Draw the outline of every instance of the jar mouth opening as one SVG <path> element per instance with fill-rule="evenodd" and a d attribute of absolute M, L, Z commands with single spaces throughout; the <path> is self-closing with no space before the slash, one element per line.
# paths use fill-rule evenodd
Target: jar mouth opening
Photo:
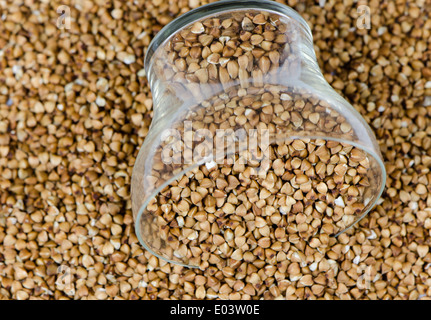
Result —
<path fill-rule="evenodd" d="M 144 59 L 144 67 L 148 78 L 151 68 L 151 61 L 154 54 L 159 47 L 172 36 L 181 29 L 194 22 L 213 15 L 229 11 L 242 10 L 261 10 L 282 15 L 292 19 L 299 23 L 305 32 L 306 35 L 312 43 L 312 34 L 310 28 L 307 23 L 301 15 L 293 9 L 285 5 L 273 1 L 265 0 L 223 0 L 201 6 L 190 11 L 173 20 L 159 31 L 150 43 Z"/>
<path fill-rule="evenodd" d="M 378 154 L 375 153 L 372 149 L 352 141 L 332 137 L 320 136 L 321 135 L 313 136 L 290 135 L 288 136 L 281 137 L 273 141 L 273 143 L 280 142 L 284 140 L 306 139 L 322 139 L 328 141 L 335 141 L 341 143 L 345 143 L 362 150 L 368 154 L 373 160 L 377 162 L 379 170 L 382 170 L 381 175 L 382 182 L 374 200 L 369 202 L 363 212 L 359 215 L 355 221 L 344 229 L 332 236 L 337 237 L 359 224 L 360 221 L 368 215 L 378 202 L 385 188 L 387 176 L 386 170 L 384 164 Z M 158 252 L 152 249 L 151 245 L 148 244 L 142 236 L 141 229 L 142 222 L 141 220 L 150 201 L 160 193 L 164 188 L 183 175 L 204 164 L 202 163 L 195 163 L 186 167 L 180 172 L 174 175 L 153 191 L 151 194 L 141 206 L 135 220 L 135 233 L 142 246 L 153 255 L 167 262 L 189 268 L 199 268 L 198 266 L 186 264 L 177 260 L 170 259 Z M 225 155 L 229 156 L 230 154 Z"/>

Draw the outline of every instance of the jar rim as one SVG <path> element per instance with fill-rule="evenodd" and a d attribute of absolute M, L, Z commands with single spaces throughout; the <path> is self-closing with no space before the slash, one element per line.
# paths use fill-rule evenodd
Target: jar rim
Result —
<path fill-rule="evenodd" d="M 204 5 L 187 12 L 170 22 L 160 30 L 152 40 L 147 50 L 144 60 L 144 68 L 148 79 L 151 68 L 151 59 L 158 48 L 176 32 L 180 29 L 196 21 L 215 14 L 229 11 L 249 9 L 250 10 L 263 10 L 275 13 L 289 17 L 300 23 L 312 42 L 312 35 L 311 30 L 306 21 L 297 11 L 286 5 L 268 0 L 221 0 L 216 2 Z"/>
<path fill-rule="evenodd" d="M 163 260 L 173 264 L 191 268 L 199 268 L 199 267 L 175 260 L 166 257 L 152 249 L 147 243 L 142 236 L 141 229 L 141 219 L 150 201 L 161 192 L 164 188 L 183 175 L 202 165 L 204 163 L 196 163 L 186 167 L 181 171 L 177 173 L 154 190 L 144 203 L 140 206 L 139 211 L 135 219 L 135 233 L 141 245 L 153 255 Z M 382 176 L 381 174 L 382 181 L 381 186 L 377 193 L 378 195 L 373 203 L 370 202 L 368 208 L 361 214 L 357 220 L 346 228 L 334 235 L 335 238 L 351 229 L 369 214 L 378 202 L 384 190 L 386 184 L 387 174 L 384 164 L 378 155 L 371 149 L 352 141 L 347 141 L 343 139 L 332 138 L 311 135 L 306 137 L 310 139 L 323 139 L 328 141 L 332 140 L 341 143 L 347 143 L 364 151 L 374 159 L 378 163 L 379 167 L 382 171 Z M 288 136 L 281 138 L 279 141 L 290 139 L 301 139 L 305 136 L 295 135 Z"/>

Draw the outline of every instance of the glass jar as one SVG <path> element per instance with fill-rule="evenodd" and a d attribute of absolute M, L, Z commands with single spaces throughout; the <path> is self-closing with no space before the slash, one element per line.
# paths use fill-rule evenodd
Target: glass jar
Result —
<path fill-rule="evenodd" d="M 223 265 L 225 259 L 231 259 L 235 246 L 233 225 L 254 226 L 266 220 L 265 232 L 277 232 L 286 236 L 282 240 L 271 235 L 270 241 L 309 241 L 324 232 L 336 237 L 362 219 L 373 207 L 383 191 L 386 177 L 385 169 L 375 136 L 360 114 L 326 82 L 317 64 L 310 28 L 301 16 L 291 8 L 274 1 L 221 1 L 200 7 L 181 16 L 162 29 L 150 44 L 145 60 L 145 69 L 153 97 L 153 122 L 136 160 L 132 177 L 132 204 L 137 236 L 142 245 L 153 254 L 168 261 L 186 266 L 205 268 L 213 262 Z M 254 248 L 255 241 L 247 240 L 249 250 Z"/>

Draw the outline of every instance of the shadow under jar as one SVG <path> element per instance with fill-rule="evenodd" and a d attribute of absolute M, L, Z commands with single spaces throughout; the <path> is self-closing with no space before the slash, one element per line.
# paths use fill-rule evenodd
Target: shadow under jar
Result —
<path fill-rule="evenodd" d="M 162 29 L 150 45 L 145 62 L 146 71 L 153 97 L 154 114 L 150 130 L 136 160 L 132 177 L 132 204 L 137 236 L 143 246 L 153 254 L 170 262 L 203 269 L 213 265 L 220 269 L 227 266 L 237 266 L 244 261 L 259 266 L 276 263 L 277 252 L 288 253 L 293 246 L 300 251 L 310 248 L 324 253 L 332 237 L 337 236 L 362 219 L 373 207 L 383 191 L 386 175 L 379 147 L 371 130 L 359 113 L 330 87 L 323 77 L 316 61 L 310 29 L 301 16 L 289 7 L 270 1 L 220 1 L 196 9 L 181 16 Z"/>

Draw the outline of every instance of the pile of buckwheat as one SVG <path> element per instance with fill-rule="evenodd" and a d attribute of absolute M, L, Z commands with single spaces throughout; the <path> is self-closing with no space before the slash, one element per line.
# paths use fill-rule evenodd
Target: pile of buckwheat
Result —
<path fill-rule="evenodd" d="M 241 152 L 225 160 L 224 164 L 203 165 L 196 169 L 183 175 L 164 189 L 146 209 L 153 215 L 158 216 L 157 222 L 159 229 L 153 234 L 158 238 L 150 240 L 156 241 L 160 238 L 168 250 L 162 250 L 166 257 L 204 270 L 212 264 L 220 270 L 237 267 L 242 263 L 251 263 L 259 269 L 271 268 L 279 264 L 289 264 L 293 256 L 303 253 L 303 267 L 316 268 L 323 258 L 331 237 L 353 224 L 363 211 L 362 195 L 369 180 L 365 176 L 366 168 L 359 163 L 366 160 L 365 154 L 358 149 L 332 141 L 296 139 L 289 144 L 283 143 L 271 145 L 268 168 L 259 167 L 259 162 L 244 161 L 249 151 Z M 289 278 L 298 277 L 298 274 L 289 273 Z M 312 258 L 313 254 L 319 254 L 319 259 Z"/>
<path fill-rule="evenodd" d="M 299 251 L 269 249 L 267 239 L 280 239 L 280 247 L 292 245 L 277 225 L 285 222 L 277 215 L 266 216 L 261 226 L 249 226 L 236 205 L 232 227 L 241 218 L 236 228 L 215 239 L 223 249 L 237 260 L 218 266 L 220 256 L 208 254 L 211 264 L 202 269 L 192 269 L 168 263 L 153 256 L 140 245 L 134 232 L 130 195 L 130 181 L 135 158 L 147 134 L 152 117 L 152 99 L 143 68 L 143 60 L 150 41 L 161 28 L 177 16 L 208 2 L 195 0 L 112 1 L 13 1 L 0 1 L 0 299 L 358 299 L 427 299 L 431 297 L 431 172 L 431 25 L 429 0 L 386 2 L 329 0 L 321 7 L 314 1 L 280 1 L 293 7 L 308 21 L 313 32 L 316 54 L 323 73 L 328 82 L 358 110 L 373 129 L 380 145 L 388 174 L 386 188 L 379 203 L 359 225 L 336 238 L 323 236 L 324 250 L 313 248 L 311 241 L 298 240 Z M 370 28 L 361 28 L 357 7 L 366 4 L 370 10 Z M 260 182 L 270 192 L 280 178 L 273 167 L 275 179 L 249 181 L 256 187 Z M 233 184 L 241 181 L 228 165 L 217 171 Z M 254 194 L 252 189 L 247 197 L 256 197 L 256 210 L 260 200 L 277 199 L 273 194 Z M 236 247 L 249 246 L 247 250 L 230 252 L 229 243 L 237 239 Z M 260 245 L 256 247 L 242 238 L 248 231 Z M 199 204 L 199 195 L 190 191 L 184 198 Z M 188 221 L 177 214 L 176 223 L 187 225 Z M 222 205 L 223 210 L 232 215 L 232 205 Z M 69 27 L 61 13 L 71 16 Z M 184 238 L 193 242 L 194 233 L 190 232 Z M 238 195 L 229 200 L 247 202 Z M 210 184 L 224 183 L 215 177 Z"/>

